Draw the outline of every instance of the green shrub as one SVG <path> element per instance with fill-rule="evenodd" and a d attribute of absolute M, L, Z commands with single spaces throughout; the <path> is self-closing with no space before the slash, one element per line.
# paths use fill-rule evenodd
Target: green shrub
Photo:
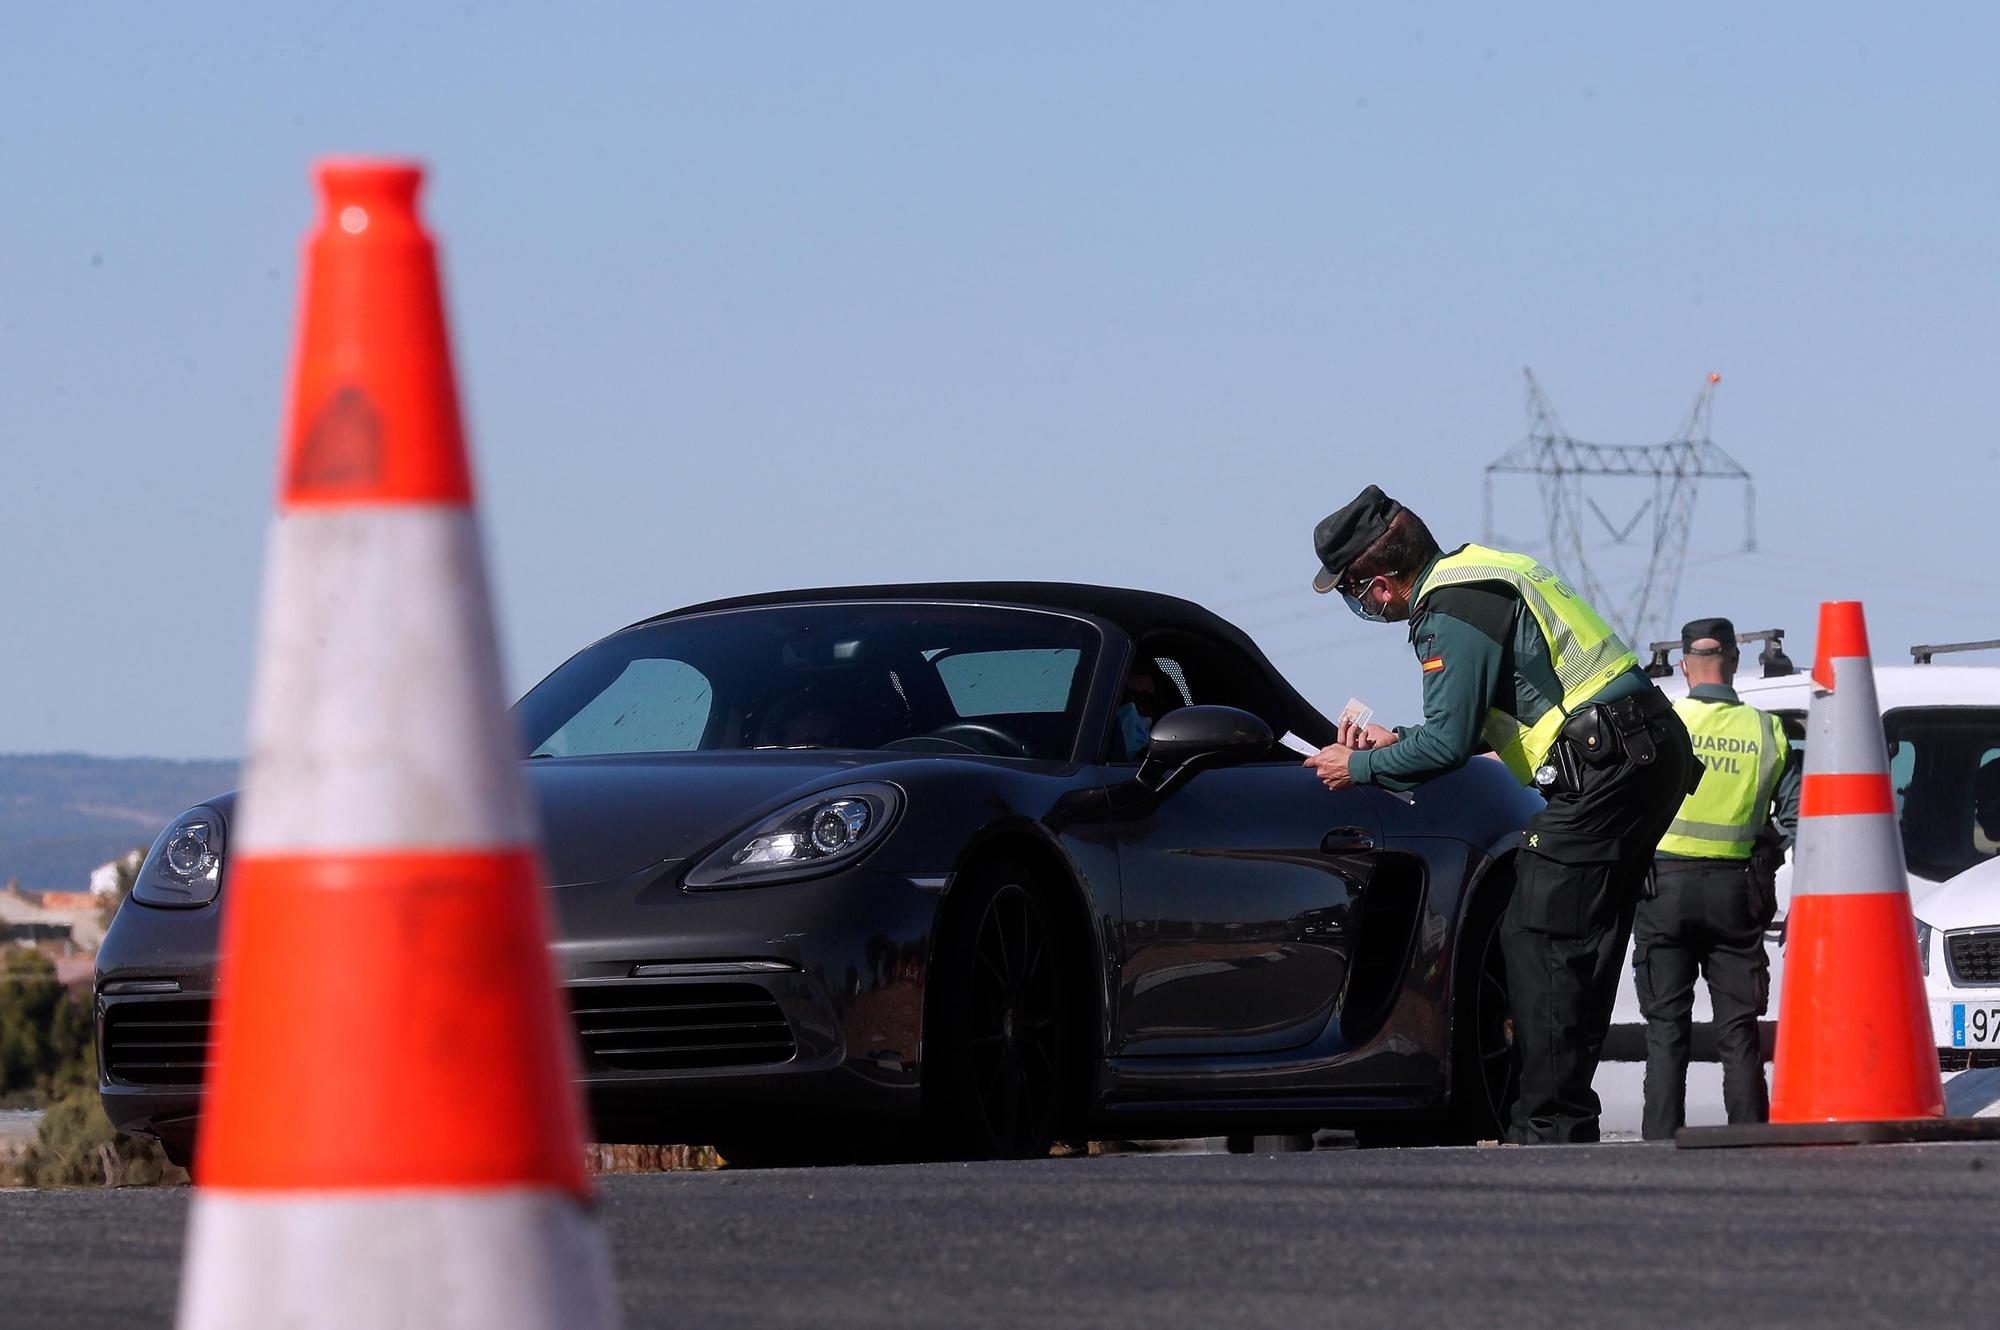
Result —
<path fill-rule="evenodd" d="M 92 1013 L 88 988 L 66 991 L 56 978 L 54 962 L 40 952 L 12 946 L 0 954 L 0 1103 L 48 1105 L 35 1141 L 14 1161 L 12 1181 L 31 1186 L 128 1185 L 186 1181 L 186 1173 L 168 1163 L 158 1142 L 118 1135 L 103 1112 L 97 1095 Z"/>
<path fill-rule="evenodd" d="M 38 1138 L 21 1157 L 15 1169 L 23 1185 L 44 1187 L 149 1185 L 187 1182 L 187 1173 L 169 1163 L 157 1141 L 118 1134 L 104 1114 L 94 1085 L 71 1086 L 47 1111 L 40 1124 Z"/>
<path fill-rule="evenodd" d="M 10 946 L 0 950 L 0 1104 L 39 1104 L 53 1098 L 66 1065 L 78 1064 L 80 1054 L 89 1049 L 91 1022 L 87 995 L 68 993 L 58 981 L 53 960 L 32 948 Z M 94 1068 L 86 1067 L 86 1075 L 94 1076 Z"/>

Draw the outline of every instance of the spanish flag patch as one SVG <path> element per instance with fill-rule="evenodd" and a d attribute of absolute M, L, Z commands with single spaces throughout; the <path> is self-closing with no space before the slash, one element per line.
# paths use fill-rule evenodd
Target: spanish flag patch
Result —
<path fill-rule="evenodd" d="M 1428 658 L 1422 661 L 1422 672 L 1427 675 L 1439 672 L 1444 668 L 1444 662 L 1441 655 Z"/>

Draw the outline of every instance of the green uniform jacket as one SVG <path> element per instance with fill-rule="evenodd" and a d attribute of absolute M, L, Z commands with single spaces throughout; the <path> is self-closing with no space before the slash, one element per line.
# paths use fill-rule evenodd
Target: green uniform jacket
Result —
<path fill-rule="evenodd" d="M 1354 753 L 1349 771 L 1353 781 L 1399 791 L 1456 769 L 1487 747 L 1481 735 L 1490 709 L 1502 710 L 1529 727 L 1560 702 L 1562 692 L 1542 630 L 1519 596 L 1501 583 L 1444 586 L 1430 593 L 1409 622 L 1409 639 L 1423 670 L 1423 723 L 1396 729 L 1400 740 L 1391 746 Z M 1611 681 L 1589 703 L 1610 702 L 1652 688 L 1651 680 L 1635 668 Z M 1421 585 L 1431 570 L 1428 563 L 1413 585 Z"/>

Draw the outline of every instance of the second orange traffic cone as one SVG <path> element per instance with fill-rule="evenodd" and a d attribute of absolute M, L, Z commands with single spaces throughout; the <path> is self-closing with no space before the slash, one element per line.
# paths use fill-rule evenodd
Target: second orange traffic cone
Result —
<path fill-rule="evenodd" d="M 184 1326 L 604 1328 L 615 1321 L 604 1242 L 589 1207 L 571 1043 L 548 951 L 535 823 L 505 706 L 432 245 L 416 214 L 417 169 L 364 162 L 322 168 L 324 212 L 307 248 L 305 295 L 277 517 L 272 530 L 238 846 L 226 891 L 215 1061 L 204 1106 L 180 1315 Z"/>
<path fill-rule="evenodd" d="M 1822 605 L 1812 677 L 1817 691 L 1810 712 L 1774 1071 L 1773 1123 L 1896 1121 L 1943 1117 L 1941 1077 L 1921 974 L 1896 809 L 1862 606 L 1855 601 Z"/>

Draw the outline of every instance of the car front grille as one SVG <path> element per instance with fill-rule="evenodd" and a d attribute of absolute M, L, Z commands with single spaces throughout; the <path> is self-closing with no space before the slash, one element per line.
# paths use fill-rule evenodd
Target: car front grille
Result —
<path fill-rule="evenodd" d="M 580 1041 L 586 1057 L 613 1069 L 644 1071 L 742 1066 L 785 1062 L 795 1054 L 791 1029 L 775 999 L 758 985 L 737 983 L 691 984 L 637 984 L 574 985 L 568 990 Z"/>
<path fill-rule="evenodd" d="M 586 1056 L 614 1069 L 642 1071 L 729 1067 L 786 1062 L 796 1050 L 788 1022 L 772 996 L 755 984 L 624 984 L 568 988 L 579 1042 Z M 104 1017 L 104 1066 L 109 1076 L 124 1084 L 164 1087 L 199 1087 L 207 1070 L 212 1007 L 208 998 L 174 998 L 110 1003 Z"/>
<path fill-rule="evenodd" d="M 110 1077 L 129 1084 L 163 1086 L 199 1086 L 206 1071 L 210 1033 L 210 1000 L 190 997 L 110 1004 L 105 1012 L 103 1061 Z"/>
<path fill-rule="evenodd" d="M 2000 984 L 2000 930 L 1954 932 L 1946 935 L 1946 952 L 1952 980 L 1956 983 L 1970 985 Z"/>
<path fill-rule="evenodd" d="M 1985 1049 L 1975 1050 L 1940 1048 L 1939 1053 L 1940 1071 L 1947 1073 L 1976 1069 L 2000 1067 L 2000 1050 Z"/>

